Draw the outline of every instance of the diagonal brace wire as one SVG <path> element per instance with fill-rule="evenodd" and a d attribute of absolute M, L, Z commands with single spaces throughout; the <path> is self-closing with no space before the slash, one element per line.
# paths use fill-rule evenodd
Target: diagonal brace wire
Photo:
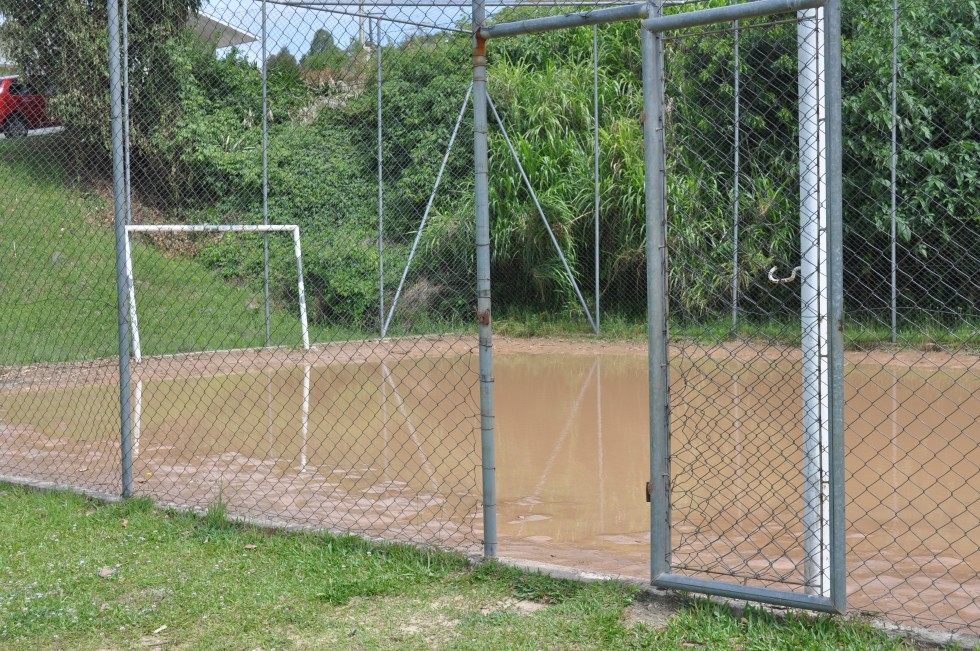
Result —
<path fill-rule="evenodd" d="M 381 333 L 382 337 L 386 336 L 389 327 L 412 262 L 416 253 L 424 228 L 426 224 L 449 157 L 461 124 L 472 90 L 472 82 L 467 90 L 458 115 L 456 122 L 443 158 L 431 193 L 404 269 Z"/>
<path fill-rule="evenodd" d="M 528 178 L 515 149 L 509 137 L 492 99 L 488 94 L 487 100 L 516 164 L 526 187 L 529 192 L 547 231 L 574 289 L 578 299 L 585 313 L 586 317 L 594 332 L 598 334 L 597 326 L 582 294 L 574 275 L 546 217 L 534 190 Z"/>

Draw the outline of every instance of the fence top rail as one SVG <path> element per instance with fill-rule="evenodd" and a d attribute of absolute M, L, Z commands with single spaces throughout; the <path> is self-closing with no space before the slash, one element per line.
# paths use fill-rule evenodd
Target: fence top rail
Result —
<path fill-rule="evenodd" d="M 488 0 L 483 4 L 487 7 L 540 7 L 585 6 L 593 7 L 608 6 L 617 6 L 630 4 L 629 0 L 543 0 L 531 2 L 524 0 Z M 373 0 L 360 6 L 362 11 L 369 13 L 375 8 L 451 7 L 465 9 L 469 9 L 471 5 L 470 1 L 462 2 L 458 0 Z M 270 4 L 313 9 L 326 6 L 334 6 L 351 7 L 351 0 L 268 0 Z"/>
<path fill-rule="evenodd" d="M 178 224 L 180 225 L 130 225 L 124 226 L 128 232 L 209 232 L 213 231 L 226 232 L 248 232 L 253 231 L 262 232 L 266 231 L 279 232 L 290 232 L 299 230 L 299 225 L 194 225 Z"/>
<path fill-rule="evenodd" d="M 642 18 L 649 16 L 649 3 L 641 2 L 632 4 L 606 7 L 573 13 L 501 23 L 482 27 L 479 32 L 481 37 L 485 39 L 498 38 L 585 26 L 604 24 Z"/>
<path fill-rule="evenodd" d="M 753 1 L 706 9 L 648 18 L 642 21 L 642 27 L 652 32 L 659 32 L 714 24 L 816 8 L 824 6 L 826 0 L 753 0 Z"/>

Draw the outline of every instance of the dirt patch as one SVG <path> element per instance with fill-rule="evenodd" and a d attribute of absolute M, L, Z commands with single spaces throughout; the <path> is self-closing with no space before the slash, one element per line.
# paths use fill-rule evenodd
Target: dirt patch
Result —
<path fill-rule="evenodd" d="M 547 608 L 548 604 L 526 600 L 521 600 L 509 598 L 488 606 L 481 609 L 481 614 L 486 615 L 499 612 L 510 613 L 515 613 L 521 615 L 533 613 Z"/>
<path fill-rule="evenodd" d="M 653 629 L 659 629 L 665 627 L 677 611 L 676 603 L 663 599 L 646 598 L 648 599 L 639 599 L 627 607 L 624 616 L 627 625 L 640 624 Z"/>
<path fill-rule="evenodd" d="M 414 618 L 399 628 L 400 633 L 407 635 L 420 635 L 430 644 L 444 637 L 447 631 L 452 631 L 459 623 L 459 621 L 450 617 L 443 613 L 428 614 Z"/>

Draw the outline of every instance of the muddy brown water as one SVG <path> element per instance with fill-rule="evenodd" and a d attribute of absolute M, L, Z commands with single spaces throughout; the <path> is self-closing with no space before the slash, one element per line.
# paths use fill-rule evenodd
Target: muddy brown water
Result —
<path fill-rule="evenodd" d="M 137 421 L 134 471 L 137 492 L 167 503 L 204 507 L 220 495 L 232 511 L 257 517 L 479 551 L 481 533 L 478 399 L 472 354 L 386 363 L 282 364 L 254 372 L 231 372 L 202 377 L 155 377 L 133 386 Z M 963 363 L 958 368 L 854 363 L 846 367 L 848 608 L 888 613 L 891 619 L 927 626 L 939 623 L 980 632 L 980 397 L 980 372 Z M 647 366 L 643 351 L 618 349 L 592 354 L 549 354 L 546 349 L 535 354 L 502 353 L 495 356 L 498 516 L 500 555 L 643 579 L 649 577 L 650 514 L 644 490 L 649 473 Z M 800 563 L 797 435 L 800 386 L 792 381 L 796 362 L 731 362 L 692 359 L 679 363 L 672 392 L 675 559 L 693 572 L 743 572 L 767 585 L 782 579 L 794 590 Z M 101 382 L 34 390 L 24 386 L 0 392 L 0 472 L 118 492 L 117 399 L 114 384 Z"/>

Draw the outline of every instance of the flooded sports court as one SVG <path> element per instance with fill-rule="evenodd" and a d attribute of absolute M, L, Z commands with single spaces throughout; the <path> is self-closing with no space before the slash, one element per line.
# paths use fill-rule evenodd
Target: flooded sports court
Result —
<path fill-rule="evenodd" d="M 220 497 L 234 513 L 267 520 L 447 546 L 479 554 L 482 541 L 479 415 L 474 342 L 464 341 L 380 356 L 347 354 L 308 359 L 300 352 L 260 358 L 226 356 L 216 363 L 192 357 L 151 360 L 133 372 L 135 492 L 168 504 L 202 508 Z M 849 355 L 845 373 L 848 609 L 906 613 L 910 623 L 959 622 L 968 630 L 980 629 L 980 486 L 976 479 L 980 465 L 980 375 L 970 359 L 932 363 L 926 356 L 892 357 L 887 365 L 870 354 Z M 494 358 L 499 555 L 641 579 L 649 579 L 650 510 L 644 495 L 649 473 L 647 362 L 644 347 L 503 340 Z M 790 475 L 799 463 L 794 422 L 800 391 L 771 363 L 748 363 L 709 351 L 698 359 L 681 356 L 672 378 L 673 470 L 701 465 L 698 478 L 674 477 L 674 559 L 719 568 L 740 557 L 765 580 L 768 571 L 792 582 L 798 559 L 792 557 L 794 523 L 799 516 L 799 495 L 760 490 L 760 469 Z M 12 374 L 0 377 L 0 474 L 25 477 L 118 492 L 118 397 L 111 366 L 69 366 L 35 369 L 31 384 Z M 713 513 L 701 504 L 726 494 L 725 512 Z M 778 525 L 745 526 L 761 512 Z M 727 434 L 707 436 L 709 420 Z"/>

